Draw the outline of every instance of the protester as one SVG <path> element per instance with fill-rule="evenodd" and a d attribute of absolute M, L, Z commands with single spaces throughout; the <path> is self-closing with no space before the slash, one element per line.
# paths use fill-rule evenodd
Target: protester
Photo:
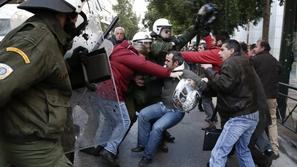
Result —
<path fill-rule="evenodd" d="M 248 59 L 242 53 L 240 45 L 236 40 L 229 40 L 223 44 L 219 53 L 223 61 L 220 73 L 218 73 L 212 69 L 210 64 L 203 65 L 202 67 L 206 69 L 206 75 L 209 80 L 209 82 L 217 93 L 218 112 L 226 118 L 228 119 L 224 125 L 223 130 L 216 144 L 211 153 L 211 157 L 209 163 L 209 167 L 225 167 L 228 155 L 235 144 L 236 153 L 239 160 L 239 165 L 252 167 L 255 166 L 248 145 L 251 137 L 257 125 L 259 118 L 258 108 L 256 98 L 257 100 L 257 91 L 256 93 L 257 86 L 255 81 L 257 76 L 253 70 L 253 68 Z"/>

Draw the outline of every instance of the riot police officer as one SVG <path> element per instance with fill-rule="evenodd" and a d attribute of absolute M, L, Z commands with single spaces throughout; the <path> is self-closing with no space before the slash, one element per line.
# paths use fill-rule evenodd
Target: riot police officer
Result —
<path fill-rule="evenodd" d="M 32 0 L 27 0 L 17 7 L 31 12 L 35 14 L 21 25 L 7 34 L 1 43 L 0 48 L 0 123 L 0 143 L 1 151 L 0 156 L 4 156 L 6 164 L 4 165 L 22 167 L 60 167 L 73 166 L 65 156 L 60 141 L 66 119 L 70 106 L 69 102 L 72 90 L 65 62 L 63 56 L 69 47 L 69 43 L 79 31 L 75 25 L 76 20 L 82 9 L 83 2 L 80 0 L 52 0 L 48 1 Z"/>

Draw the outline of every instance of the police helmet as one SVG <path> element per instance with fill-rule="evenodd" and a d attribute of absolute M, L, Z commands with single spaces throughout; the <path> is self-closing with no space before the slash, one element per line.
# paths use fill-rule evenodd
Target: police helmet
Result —
<path fill-rule="evenodd" d="M 170 21 L 164 18 L 162 18 L 157 20 L 156 20 L 153 25 L 153 32 L 157 34 L 158 35 L 160 35 L 162 29 L 165 28 L 171 28 L 172 26 L 173 25 L 169 22 Z"/>
<path fill-rule="evenodd" d="M 148 33 L 144 32 L 138 32 L 133 36 L 132 41 L 134 43 L 141 43 L 148 42 L 152 42 L 152 38 Z"/>
<path fill-rule="evenodd" d="M 18 6 L 18 8 L 26 10 L 33 13 L 40 10 L 49 10 L 62 13 L 79 13 L 82 11 L 83 1 L 86 1 L 84 0 L 26 0 Z"/>
<path fill-rule="evenodd" d="M 198 100 L 201 96 L 198 91 L 194 89 L 195 85 L 193 80 L 182 78 L 177 85 L 172 97 L 174 106 L 176 108 L 183 112 L 188 112 L 190 111 L 197 105 L 198 101 Z"/>

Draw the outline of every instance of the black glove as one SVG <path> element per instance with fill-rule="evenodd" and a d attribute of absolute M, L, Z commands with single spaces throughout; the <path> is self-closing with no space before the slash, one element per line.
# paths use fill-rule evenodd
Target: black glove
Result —
<path fill-rule="evenodd" d="M 210 34 L 211 30 L 209 26 L 206 26 L 200 29 L 200 35 L 203 39 L 204 38 Z"/>
<path fill-rule="evenodd" d="M 70 67 L 74 67 L 79 65 L 88 54 L 89 53 L 88 49 L 84 48 L 86 47 L 79 46 L 78 47 L 74 49 L 71 57 L 66 60 L 68 63 Z"/>
<path fill-rule="evenodd" d="M 199 10 L 196 17 L 195 21 L 195 25 L 198 26 L 198 25 L 200 26 L 204 26 L 202 27 L 209 25 L 215 21 L 217 13 L 218 13 L 218 10 L 216 5 L 212 3 L 208 3 L 204 5 L 199 9 Z"/>

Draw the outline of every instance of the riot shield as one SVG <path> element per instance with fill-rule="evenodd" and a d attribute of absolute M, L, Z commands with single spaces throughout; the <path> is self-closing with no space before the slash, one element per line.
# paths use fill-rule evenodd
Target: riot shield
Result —
<path fill-rule="evenodd" d="M 88 25 L 84 31 L 84 33 L 74 39 L 72 49 L 66 53 L 65 58 L 70 57 L 73 49 L 79 46 L 83 46 L 90 51 L 82 65 L 69 71 L 72 87 L 74 88 L 71 100 L 71 112 L 69 112 L 64 134 L 62 140 L 64 151 L 73 162 L 75 166 L 87 166 L 79 164 L 84 164 L 87 159 L 80 156 L 82 150 L 95 148 L 99 145 L 103 145 L 112 135 L 112 128 L 113 122 L 106 119 L 109 113 L 121 109 L 118 98 L 115 82 L 111 74 L 111 68 L 109 58 L 113 48 L 113 44 L 109 41 L 104 39 L 108 33 L 106 30 L 103 34 L 101 27 L 99 18 L 99 13 L 93 12 L 97 10 L 96 1 L 89 1 L 89 3 L 84 11 L 88 18 Z M 110 31 L 115 22 L 113 21 L 107 30 Z"/>

